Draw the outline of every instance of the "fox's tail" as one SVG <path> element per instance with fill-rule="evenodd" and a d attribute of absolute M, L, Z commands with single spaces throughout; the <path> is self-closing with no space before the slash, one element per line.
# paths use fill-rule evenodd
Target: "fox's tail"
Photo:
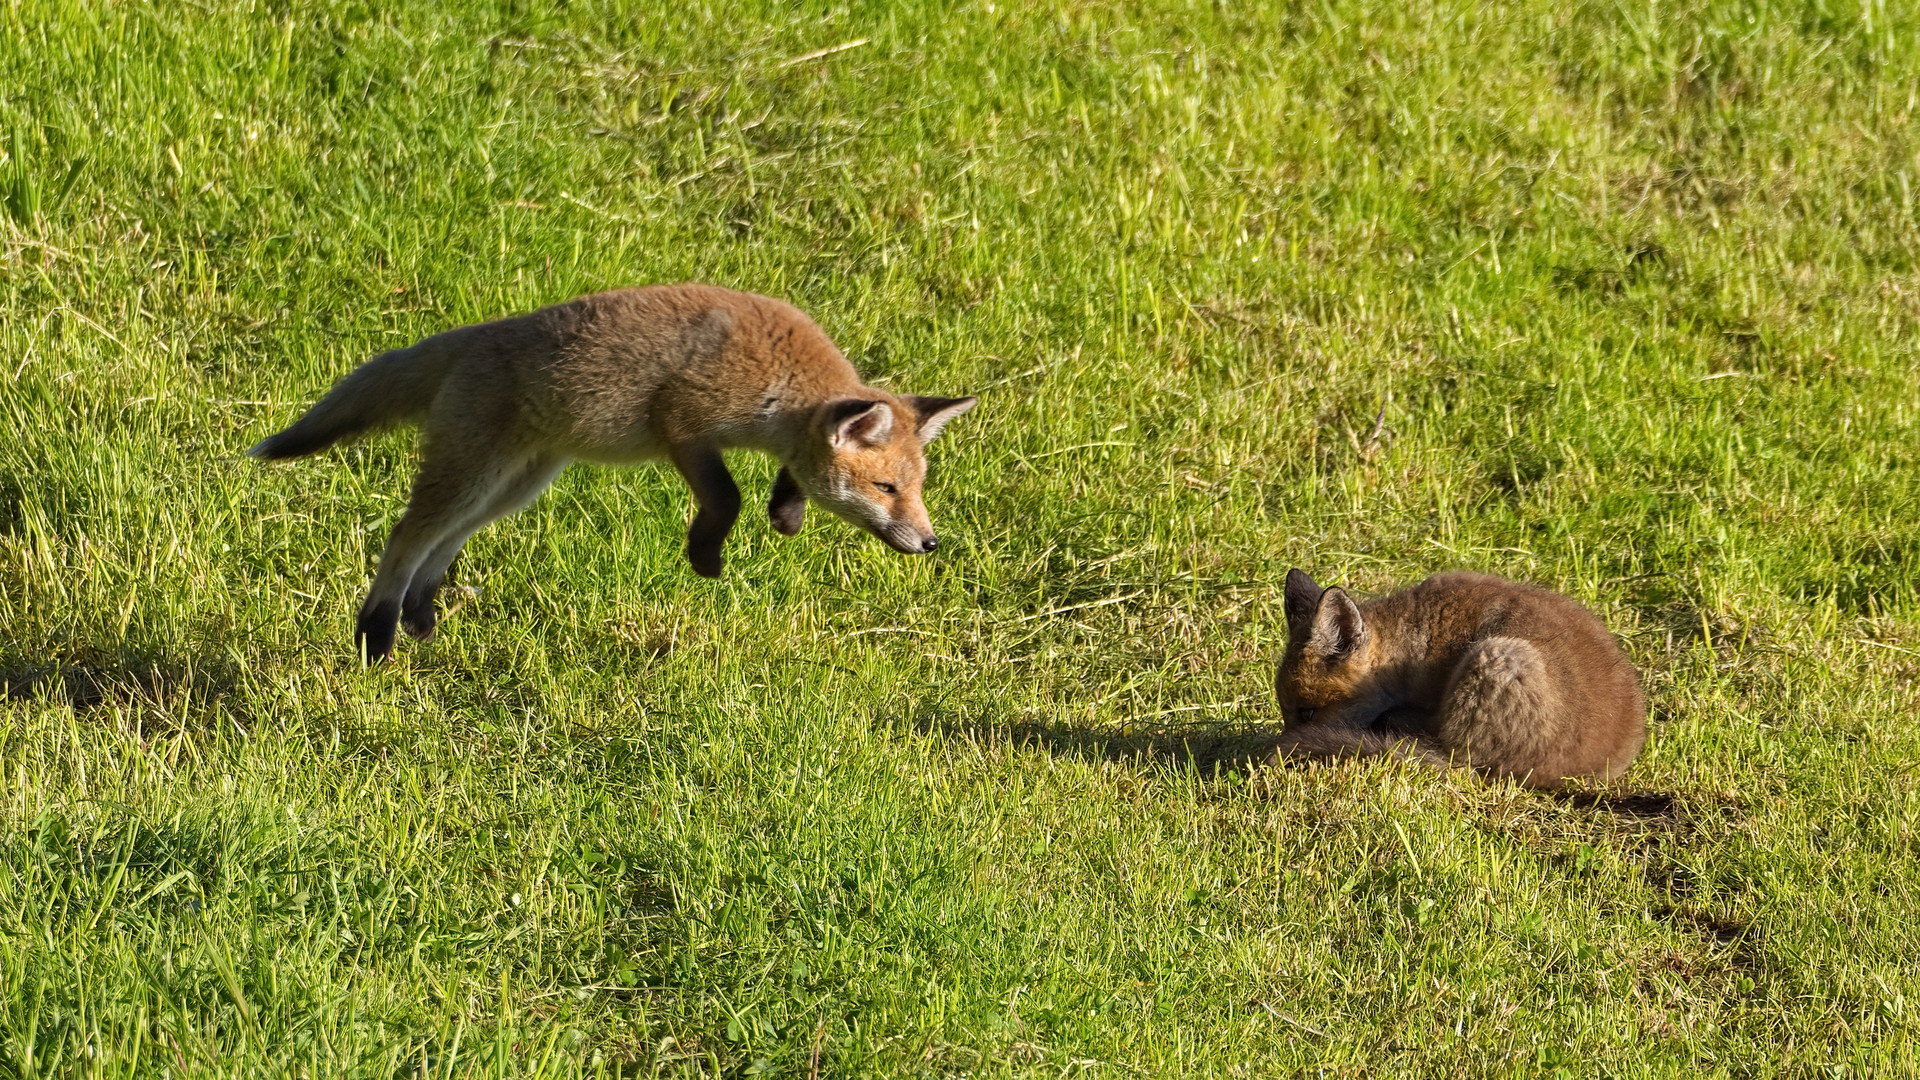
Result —
<path fill-rule="evenodd" d="M 430 337 L 412 346 L 380 354 L 343 377 L 327 394 L 292 425 L 252 446 L 246 453 L 255 458 L 275 460 L 314 454 L 342 439 L 382 427 L 422 418 L 437 394 L 458 351 L 457 330 Z"/>

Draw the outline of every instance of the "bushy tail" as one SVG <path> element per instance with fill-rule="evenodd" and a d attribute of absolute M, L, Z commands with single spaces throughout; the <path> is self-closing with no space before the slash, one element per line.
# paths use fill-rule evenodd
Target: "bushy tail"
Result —
<path fill-rule="evenodd" d="M 424 417 L 458 351 L 457 330 L 425 339 L 412 346 L 380 354 L 349 373 L 293 425 L 257 443 L 246 452 L 257 459 L 276 460 L 317 453 L 340 440 L 379 428 Z"/>

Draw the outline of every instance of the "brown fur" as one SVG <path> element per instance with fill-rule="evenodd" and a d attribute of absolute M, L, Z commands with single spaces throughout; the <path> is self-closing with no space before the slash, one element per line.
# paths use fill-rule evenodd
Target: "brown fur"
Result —
<path fill-rule="evenodd" d="M 1544 788 L 1575 778 L 1611 779 L 1625 772 L 1644 742 L 1646 709 L 1635 670 L 1598 617 L 1562 595 L 1490 576 L 1464 572 L 1437 574 L 1414 587 L 1359 605 L 1338 588 L 1322 589 L 1297 568 L 1289 573 L 1285 592 L 1290 639 L 1276 676 L 1276 693 L 1287 723 L 1275 757 L 1306 759 L 1393 754 L 1436 764 L 1454 763 Z"/>
<path fill-rule="evenodd" d="M 809 498 L 907 553 L 931 552 L 937 544 L 922 498 L 926 443 L 976 399 L 900 396 L 866 386 L 821 329 L 801 311 L 778 300 L 704 285 L 685 284 L 627 289 L 592 295 L 521 316 L 454 329 L 376 357 L 350 373 L 296 423 L 248 451 L 273 460 L 313 453 L 349 436 L 397 422 L 423 426 L 423 456 L 407 511 L 396 525 L 358 619 L 356 639 L 370 660 L 391 656 L 397 624 L 418 638 L 432 636 L 435 598 L 449 565 L 473 531 L 532 502 L 571 459 L 620 464 L 665 457 L 682 473 L 700 506 L 688 532 L 687 558 L 698 573 L 719 576 L 722 544 L 738 516 L 741 496 L 720 455 L 732 447 L 765 451 L 782 461 L 767 510 L 775 528 L 787 536 L 799 532 Z"/>

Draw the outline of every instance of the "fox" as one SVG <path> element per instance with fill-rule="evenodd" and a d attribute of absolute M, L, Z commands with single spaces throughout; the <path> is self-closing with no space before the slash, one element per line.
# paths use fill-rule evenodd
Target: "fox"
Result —
<path fill-rule="evenodd" d="M 348 373 L 297 421 L 248 450 L 255 459 L 278 460 L 311 455 L 352 436 L 410 422 L 422 429 L 420 462 L 405 512 L 394 526 L 357 617 L 354 643 L 367 664 L 392 658 L 399 629 L 423 641 L 436 633 L 436 597 L 454 559 L 475 531 L 530 504 L 572 460 L 617 465 L 664 459 L 685 479 L 698 506 L 688 528 L 685 555 L 696 574 L 720 577 L 723 545 L 741 511 L 741 494 L 722 457 L 730 448 L 765 452 L 781 463 L 766 508 L 772 527 L 783 536 L 799 533 L 810 500 L 905 554 L 931 554 L 939 544 L 923 499 L 927 445 L 978 398 L 899 395 L 866 385 L 823 330 L 798 308 L 776 299 L 702 283 L 642 286 L 592 294 L 520 315 L 451 329 L 376 356 Z"/>
<path fill-rule="evenodd" d="M 1297 567 L 1288 572 L 1283 595 L 1289 638 L 1275 675 L 1275 693 L 1285 724 L 1271 758 L 1274 762 L 1388 755 L 1439 768 L 1460 766 L 1536 788 L 1558 788 L 1572 781 L 1609 781 L 1621 776 L 1637 756 L 1646 738 L 1646 707 L 1637 672 L 1600 619 L 1567 596 L 1513 581 L 1473 572 L 1444 572 L 1384 597 L 1358 604 L 1338 586 L 1323 588 Z"/>

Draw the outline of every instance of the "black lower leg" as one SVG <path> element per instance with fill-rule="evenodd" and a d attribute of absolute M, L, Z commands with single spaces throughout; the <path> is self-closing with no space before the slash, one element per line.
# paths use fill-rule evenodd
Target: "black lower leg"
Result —
<path fill-rule="evenodd" d="M 702 507 L 689 528 L 687 554 L 693 569 L 702 576 L 716 578 L 721 575 L 723 564 L 722 548 L 725 540 L 737 518 L 737 505 L 730 513 L 723 508 Z"/>
<path fill-rule="evenodd" d="M 692 568 L 703 577 L 718 578 L 723 566 L 722 545 L 738 518 L 741 502 L 739 490 L 717 450 L 703 448 L 675 454 L 675 462 L 692 489 L 699 506 L 688 532 L 687 555 Z"/>

